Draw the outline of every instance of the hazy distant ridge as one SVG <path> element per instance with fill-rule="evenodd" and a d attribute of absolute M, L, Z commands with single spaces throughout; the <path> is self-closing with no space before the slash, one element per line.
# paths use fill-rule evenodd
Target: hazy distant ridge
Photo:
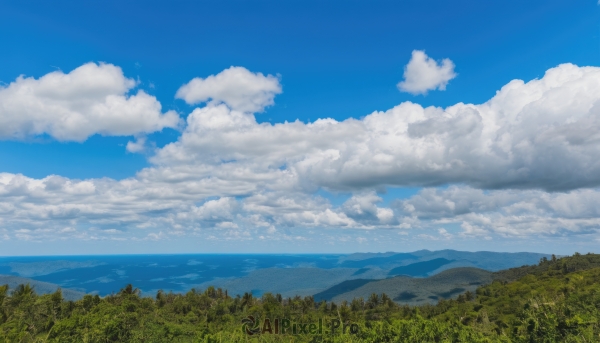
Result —
<path fill-rule="evenodd" d="M 14 290 L 17 286 L 21 284 L 25 284 L 29 283 L 33 287 L 36 294 L 43 294 L 54 293 L 60 286 L 55 284 L 39 281 L 33 279 L 20 277 L 16 276 L 6 275 L 0 275 L 0 285 L 8 284 L 9 288 Z M 82 298 L 86 293 L 65 288 L 61 288 L 63 296 L 66 300 L 77 300 Z"/>
<path fill-rule="evenodd" d="M 192 288 L 202 290 L 212 286 L 228 289 L 230 295 L 252 292 L 257 296 L 266 292 L 279 293 L 286 296 L 319 294 L 337 285 L 346 292 L 362 282 L 353 280 L 380 280 L 401 274 L 413 277 L 429 277 L 451 269 L 469 267 L 493 271 L 526 265 L 537 264 L 542 257 L 551 257 L 545 254 L 528 253 L 464 252 L 452 250 L 431 251 L 421 250 L 413 252 L 364 253 L 345 255 L 324 254 L 320 255 L 229 255 L 225 254 L 191 255 L 171 255 L 93 256 L 15 258 L 5 257 L 0 260 L 0 274 L 5 274 L 3 281 L 15 285 L 21 282 L 37 283 L 39 293 L 52 292 L 60 285 L 75 292 L 72 296 L 82 296 L 83 292 L 104 295 L 115 293 L 129 283 L 141 289 L 144 296 L 155 296 L 159 289 L 183 294 Z M 334 294 L 345 293 L 336 289 Z"/>

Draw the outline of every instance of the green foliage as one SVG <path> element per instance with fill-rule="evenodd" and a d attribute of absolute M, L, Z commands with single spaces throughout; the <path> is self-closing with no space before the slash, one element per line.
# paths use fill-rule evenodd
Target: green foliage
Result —
<path fill-rule="evenodd" d="M 537 265 L 497 272 L 495 281 L 472 292 L 461 293 L 455 299 L 441 300 L 436 304 L 416 307 L 398 305 L 386 294 L 373 293 L 367 299 L 357 298 L 350 302 L 333 303 L 324 301 L 317 302 L 313 297 L 297 297 L 285 299 L 279 294 L 265 293 L 260 299 L 247 292 L 242 296 L 230 297 L 226 291 L 210 287 L 203 292 L 193 289 L 184 295 L 159 291 L 154 298 L 141 297 L 138 289 L 129 284 L 116 294 L 102 298 L 96 295 L 87 295 L 75 302 L 65 300 L 59 288 L 55 293 L 38 296 L 30 285 L 21 285 L 13 290 L 0 285 L 0 342 L 283 342 L 357 342 L 600 342 L 600 255 L 577 255 L 572 257 L 544 259 Z M 354 334 L 340 330 L 334 335 L 278 335 L 264 334 L 257 337 L 248 337 L 241 329 L 241 320 L 250 315 L 256 318 L 286 318 L 298 323 L 333 322 L 358 324 L 358 333 Z"/>
<path fill-rule="evenodd" d="M 507 282 L 514 281 L 531 274 L 538 275 L 550 272 L 551 275 L 562 273 L 563 274 L 600 267 L 600 254 L 590 254 L 582 255 L 576 252 L 575 255 L 570 257 L 566 257 L 558 259 L 553 254 L 551 259 L 543 258 L 540 261 L 538 265 L 525 266 L 499 271 L 493 274 L 494 279 Z"/>

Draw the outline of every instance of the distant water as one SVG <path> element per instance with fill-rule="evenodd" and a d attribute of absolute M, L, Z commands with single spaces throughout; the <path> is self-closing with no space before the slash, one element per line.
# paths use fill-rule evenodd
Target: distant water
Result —
<path fill-rule="evenodd" d="M 307 266 L 328 269 L 338 267 L 338 259 L 344 255 L 263 255 L 250 254 L 246 255 L 216 254 L 195 254 L 191 255 L 116 255 L 98 256 L 4 257 L 0 257 L 0 274 L 20 276 L 57 284 L 64 288 L 69 288 L 102 296 L 117 292 L 126 285 L 130 283 L 139 288 L 147 295 L 153 295 L 158 289 L 177 292 L 186 292 L 198 284 L 220 278 L 231 278 L 243 276 L 256 269 L 275 267 L 288 268 Z"/>

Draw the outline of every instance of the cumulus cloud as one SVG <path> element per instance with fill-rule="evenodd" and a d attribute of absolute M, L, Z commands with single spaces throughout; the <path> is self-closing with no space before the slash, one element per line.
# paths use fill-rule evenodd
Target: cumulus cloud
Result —
<path fill-rule="evenodd" d="M 600 191 L 596 189 L 584 189 L 563 193 L 549 193 L 538 190 L 505 190 L 485 191 L 462 186 L 452 186 L 447 189 L 424 189 L 409 199 L 396 201 L 394 205 L 400 217 L 411 217 L 421 226 L 434 225 L 438 223 L 455 223 L 461 225 L 463 236 L 477 236 L 488 237 L 493 234 L 504 236 L 518 236 L 584 234 L 600 232 L 600 211 L 595 205 L 600 199 Z"/>
<path fill-rule="evenodd" d="M 119 67 L 109 64 L 100 64 L 88 63 L 66 74 L 61 71 L 52 72 L 37 79 L 21 76 L 7 86 L 0 88 L 0 139 L 23 139 L 33 136 L 46 134 L 60 141 L 83 141 L 92 135 L 97 134 L 112 136 L 125 136 L 159 131 L 165 128 L 176 128 L 180 120 L 175 111 L 161 112 L 161 104 L 153 97 L 140 90 L 134 95 L 127 94 L 137 84 L 134 80 L 126 78 Z"/>
<path fill-rule="evenodd" d="M 186 210 L 182 211 L 177 214 L 176 222 L 180 222 L 184 219 L 188 219 L 191 223 L 200 224 L 207 226 L 214 226 L 216 225 L 222 227 L 232 226 L 235 214 L 239 211 L 239 204 L 234 198 L 226 197 L 221 197 L 221 198 L 207 201 L 200 206 L 192 206 Z"/>
<path fill-rule="evenodd" d="M 381 208 L 375 205 L 383 200 L 373 192 L 372 192 L 353 195 L 350 199 L 343 204 L 342 209 L 347 216 L 361 222 L 367 222 L 379 224 L 391 224 L 395 222 L 395 217 L 393 211 L 388 208 Z"/>
<path fill-rule="evenodd" d="M 452 186 L 446 189 L 428 188 L 409 198 L 396 201 L 390 207 L 378 206 L 382 198 L 371 192 L 356 194 L 339 206 L 334 206 L 325 198 L 300 192 L 292 193 L 263 192 L 238 200 L 231 197 L 217 197 L 212 199 L 185 192 L 185 183 L 153 184 L 143 180 L 129 179 L 118 181 L 108 179 L 72 180 L 56 176 L 34 179 L 4 172 L 0 177 L 0 215 L 3 219 L 3 239 L 42 240 L 69 238 L 92 240 L 101 239 L 166 239 L 165 233 L 180 235 L 191 234 L 199 230 L 217 230 L 230 239 L 240 238 L 247 239 L 250 230 L 262 229 L 261 234 L 273 234 L 284 228 L 328 228 L 367 229 L 384 228 L 413 229 L 418 234 L 430 229 L 445 239 L 465 237 L 480 237 L 488 240 L 491 236 L 516 237 L 597 234 L 600 230 L 600 210 L 595 206 L 600 200 L 600 191 L 596 189 L 584 189 L 561 193 L 550 193 L 539 190 L 499 190 L 487 191 L 465 186 Z M 462 230 L 453 235 L 444 227 L 450 224 L 458 225 Z"/>
<path fill-rule="evenodd" d="M 134 153 L 138 153 L 143 152 L 146 148 L 146 137 L 139 137 L 134 141 L 129 141 L 126 146 L 126 150 L 129 152 Z"/>
<path fill-rule="evenodd" d="M 232 187 L 233 192 L 250 193 L 261 189 L 314 191 L 320 187 L 336 190 L 353 191 L 390 186 L 430 186 L 451 183 L 463 183 L 479 188 L 537 188 L 551 191 L 600 186 L 600 134 L 600 68 L 564 64 L 547 71 L 543 78 L 526 82 L 515 80 L 502 87 L 493 98 L 482 104 L 457 104 L 446 108 L 424 107 L 408 101 L 384 112 L 375 112 L 359 120 L 350 118 L 343 121 L 320 119 L 308 124 L 297 121 L 289 123 L 257 123 L 254 114 L 233 110 L 223 105 L 212 105 L 196 109 L 187 117 L 187 125 L 179 140 L 158 151 L 151 161 L 159 166 L 168 166 L 170 172 L 198 180 L 208 180 Z M 143 171 L 150 177 L 160 177 L 164 168 Z"/>
<path fill-rule="evenodd" d="M 458 104 L 445 108 L 421 106 L 407 101 L 385 112 L 374 112 L 361 119 L 320 119 L 313 122 L 258 123 L 252 111 L 264 107 L 239 107 L 224 100 L 212 101 L 190 112 L 180 138 L 155 152 L 150 165 L 131 178 L 118 181 L 109 179 L 73 180 L 57 176 L 35 179 L 8 173 L 0 174 L 0 221 L 11 239 L 30 239 L 53 234 L 101 240 L 113 228 L 149 230 L 157 235 L 139 234 L 139 239 L 159 237 L 161 232 L 184 234 L 198 230 L 217 230 L 210 236 L 227 235 L 228 239 L 249 239 L 250 230 L 259 230 L 263 238 L 290 228 L 333 228 L 366 229 L 381 228 L 422 229 L 433 228 L 436 235 L 445 239 L 472 237 L 583 234 L 598 232 L 600 213 L 593 205 L 599 202 L 600 166 L 600 68 L 564 64 L 547 71 L 543 78 L 526 82 L 519 80 L 511 81 L 484 104 Z M 395 186 L 427 187 L 415 196 L 386 207 L 375 191 Z M 323 189 L 352 193 L 346 203 L 336 206 L 314 192 Z M 454 224 L 462 229 L 460 235 L 439 225 Z M 461 183 L 443 190 L 432 186 Z M 78 229 L 74 231 L 59 231 L 67 227 Z M 92 232 L 80 228 L 99 228 Z"/>
<path fill-rule="evenodd" d="M 404 80 L 397 84 L 398 90 L 416 95 L 419 94 L 424 94 L 431 90 L 445 90 L 448 82 L 457 76 L 454 70 L 455 66 L 453 62 L 449 59 L 443 59 L 440 64 L 426 55 L 424 51 L 418 50 L 413 50 L 411 59 L 404 69 Z"/>
<path fill-rule="evenodd" d="M 274 104 L 274 96 L 282 92 L 278 77 L 270 75 L 265 76 L 260 73 L 253 73 L 242 67 L 234 67 L 232 66 L 216 75 L 212 75 L 205 78 L 195 78 L 180 88 L 176 93 L 176 97 L 184 100 L 189 104 L 195 104 L 206 102 L 212 105 L 223 103 L 233 110 L 245 112 L 261 112 L 266 107 Z"/>

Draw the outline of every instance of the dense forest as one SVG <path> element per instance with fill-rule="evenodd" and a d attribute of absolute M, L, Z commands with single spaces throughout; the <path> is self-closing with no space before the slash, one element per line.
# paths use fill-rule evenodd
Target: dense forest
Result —
<path fill-rule="evenodd" d="M 494 274 L 495 281 L 452 299 L 442 299 L 437 304 L 414 307 L 397 304 L 385 294 L 373 294 L 367 298 L 339 303 L 317 302 L 311 297 L 283 299 L 280 295 L 267 293 L 258 298 L 249 293 L 232 297 L 224 290 L 211 288 L 201 291 L 193 289 L 185 294 L 158 292 L 154 298 L 141 297 L 138 289 L 129 284 L 116 294 L 104 297 L 88 295 L 78 301 L 66 301 L 59 290 L 53 294 L 39 295 L 27 284 L 13 289 L 0 285 L 0 342 L 300 342 L 600 342 L 600 255 L 589 254 L 585 255 L 576 254 L 571 257 L 544 259 L 538 265 L 504 270 Z"/>

